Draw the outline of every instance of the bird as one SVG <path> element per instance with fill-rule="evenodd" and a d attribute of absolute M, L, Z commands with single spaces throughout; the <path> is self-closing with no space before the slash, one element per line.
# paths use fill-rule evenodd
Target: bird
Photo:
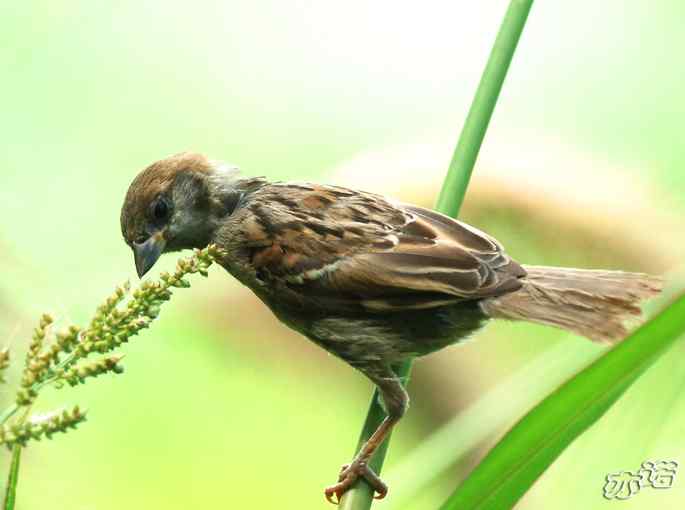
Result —
<path fill-rule="evenodd" d="M 243 177 L 236 167 L 194 152 L 184 152 L 156 161 L 140 172 L 128 187 L 120 217 L 123 238 L 133 252 L 136 271 L 141 279 L 164 253 L 217 245 L 221 254 L 216 262 L 257 296 L 279 320 L 365 375 L 377 387 L 386 418 L 349 464 L 342 466 L 337 482 L 324 489 L 324 496 L 334 504 L 361 478 L 370 484 L 377 500 L 386 496 L 388 487 L 368 465 L 374 453 L 408 409 L 409 397 L 396 370 L 403 361 L 428 354 L 465 340 L 492 319 L 525 321 L 557 327 L 598 342 L 615 343 L 629 334 L 629 319 L 641 316 L 640 302 L 660 293 L 663 279 L 643 273 L 526 265 L 513 260 L 495 238 L 467 224 L 437 212 L 373 193 L 337 186 L 295 181 L 269 181 L 263 177 Z"/>

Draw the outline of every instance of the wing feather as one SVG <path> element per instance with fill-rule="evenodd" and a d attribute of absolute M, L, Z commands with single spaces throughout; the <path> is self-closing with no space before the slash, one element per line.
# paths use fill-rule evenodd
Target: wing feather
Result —
<path fill-rule="evenodd" d="M 289 289 L 302 295 L 335 301 L 373 311 L 395 311 L 443 306 L 454 302 L 494 296 L 514 291 L 521 287 L 520 278 L 526 274 L 523 268 L 507 256 L 502 247 L 494 238 L 466 224 L 436 212 L 416 206 L 392 203 L 380 196 L 341 188 L 306 184 L 289 185 L 285 183 L 272 186 L 253 209 L 254 221 L 245 225 L 254 242 L 253 265 L 269 278 L 285 282 Z"/>

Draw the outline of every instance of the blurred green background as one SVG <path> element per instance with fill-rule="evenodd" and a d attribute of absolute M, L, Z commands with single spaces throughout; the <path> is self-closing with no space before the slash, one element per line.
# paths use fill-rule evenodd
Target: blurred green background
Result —
<path fill-rule="evenodd" d="M 275 2 L 49 1 L 2 3 L 0 40 L 2 136 L 0 158 L 0 340 L 21 354 L 41 311 L 83 324 L 115 284 L 134 276 L 132 256 L 120 237 L 119 209 L 130 180 L 149 162 L 190 149 L 237 164 L 246 175 L 339 182 L 430 205 L 438 188 L 507 2 Z M 304 509 L 328 508 L 322 492 L 352 455 L 372 387 L 359 374 L 277 323 L 256 299 L 216 267 L 169 303 L 155 326 L 126 347 L 125 376 L 92 381 L 86 388 L 51 392 L 37 404 L 42 410 L 77 402 L 90 409 L 89 421 L 77 432 L 26 449 L 17 508 L 87 510 L 208 507 Z M 499 238 L 514 257 L 524 262 L 678 273 L 685 247 L 682 236 L 685 186 L 684 4 L 680 0 L 541 2 L 534 6 L 484 145 L 463 218 Z M 493 323 L 474 340 L 419 361 L 411 384 L 412 408 L 395 435 L 385 471 L 392 490 L 379 509 L 435 509 L 504 430 L 541 397 L 550 381 L 526 366 L 550 352 L 573 370 L 599 354 L 603 348 L 546 327 Z M 677 346 L 645 375 L 600 422 L 571 446 L 517 506 L 523 509 L 601 508 L 612 503 L 601 496 L 606 473 L 636 469 L 644 459 L 685 460 L 685 400 L 679 391 L 685 381 L 684 346 Z M 503 401 L 475 420 L 485 439 L 466 429 L 431 442 L 435 430 L 479 402 L 488 391 L 497 391 Z M 678 479 L 671 490 L 644 489 L 621 508 L 676 508 L 685 506 L 685 481 Z M 430 443 L 441 464 L 412 461 L 416 446 Z M 524 380 L 516 395 L 506 395 L 512 377 Z M 0 403 L 7 403 L 11 391 L 0 387 Z M 503 400 L 520 400 L 519 409 L 509 409 Z M 463 455 L 449 453 L 466 442 Z M 160 268 L 173 267 L 173 255 Z M 5 471 L 9 454 L 0 456 Z"/>

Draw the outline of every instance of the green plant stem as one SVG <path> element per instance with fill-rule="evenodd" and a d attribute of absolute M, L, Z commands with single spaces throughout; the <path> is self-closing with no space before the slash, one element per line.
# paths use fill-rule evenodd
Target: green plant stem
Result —
<path fill-rule="evenodd" d="M 53 372 L 66 368 L 75 362 L 78 358 L 77 352 L 73 352 L 67 356 L 58 364 L 54 367 Z M 5 410 L 0 417 L 0 425 L 3 425 L 22 407 L 15 403 Z M 52 376 L 42 381 L 37 382 L 31 387 L 36 392 L 41 389 L 41 388 L 54 382 L 59 378 L 56 376 Z"/>
<path fill-rule="evenodd" d="M 490 120 L 501 90 L 506 75 L 533 2 L 533 0 L 512 0 L 506 13 L 464 125 L 445 180 L 437 202 L 437 210 L 453 217 L 457 216 L 463 201 L 470 178 Z"/>
<path fill-rule="evenodd" d="M 457 216 L 464 198 L 474 166 L 508 69 L 531 7 L 533 0 L 512 0 L 507 11 L 501 26 L 463 128 L 436 205 L 438 211 L 453 217 Z M 344 494 L 340 503 L 341 510 L 369 510 L 373 501 L 373 492 L 367 483 L 357 483 L 354 487 Z M 356 452 L 366 442 L 383 420 L 384 413 L 378 402 L 378 392 L 374 391 L 370 406 L 359 440 Z M 376 473 L 380 473 L 387 450 L 390 435 L 373 456 L 370 466 Z M 410 375 L 412 360 L 408 360 L 396 369 L 396 374 L 406 383 Z"/>
<path fill-rule="evenodd" d="M 12 455 L 9 474 L 5 490 L 3 505 L 2 510 L 14 510 L 16 502 L 16 497 L 19 474 L 21 455 L 23 448 L 22 444 L 15 444 L 12 448 Z M 32 404 L 25 407 L 23 415 L 19 420 L 19 424 L 23 424 L 30 415 Z"/>
<path fill-rule="evenodd" d="M 21 455 L 22 450 L 22 446 L 18 444 L 15 444 L 12 449 L 12 458 L 6 488 L 2 510 L 14 510 L 16 501 L 16 496 Z"/>

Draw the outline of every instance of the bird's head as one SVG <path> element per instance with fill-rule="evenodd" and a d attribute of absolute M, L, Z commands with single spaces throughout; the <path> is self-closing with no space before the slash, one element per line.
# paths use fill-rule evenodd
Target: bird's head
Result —
<path fill-rule="evenodd" d="M 163 253 L 189 248 L 203 248 L 208 245 L 220 219 L 235 208 L 241 195 L 233 185 L 237 178 L 237 169 L 226 164 L 209 160 L 201 154 L 187 152 L 178 154 L 156 162 L 146 168 L 134 179 L 129 188 L 121 212 L 121 227 L 124 240 L 133 249 L 137 274 L 141 277 L 148 272 Z"/>

